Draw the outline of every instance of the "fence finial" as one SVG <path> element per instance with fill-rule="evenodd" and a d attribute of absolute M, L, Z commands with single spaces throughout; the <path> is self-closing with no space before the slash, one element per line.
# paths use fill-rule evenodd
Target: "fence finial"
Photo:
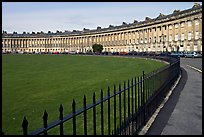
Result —
<path fill-rule="evenodd" d="M 63 118 L 63 107 L 61 103 L 59 109 L 60 115 L 59 117 L 61 121 Z"/>
<path fill-rule="evenodd" d="M 43 120 L 47 120 L 48 116 L 48 114 L 46 110 L 44 111 Z"/>
<path fill-rule="evenodd" d="M 59 111 L 62 112 L 63 112 L 63 107 L 61 103 L 60 106 Z"/>
<path fill-rule="evenodd" d="M 23 130 L 23 135 L 27 135 L 28 122 L 25 116 L 24 117 L 22 124 Z"/>
<path fill-rule="evenodd" d="M 75 104 L 75 99 L 73 99 L 72 106 L 73 113 L 75 113 L 75 108 L 76 102 Z"/>
<path fill-rule="evenodd" d="M 43 123 L 45 130 L 44 131 L 44 135 L 47 135 L 47 129 L 46 131 L 47 126 L 48 114 L 45 109 L 43 117 Z"/>

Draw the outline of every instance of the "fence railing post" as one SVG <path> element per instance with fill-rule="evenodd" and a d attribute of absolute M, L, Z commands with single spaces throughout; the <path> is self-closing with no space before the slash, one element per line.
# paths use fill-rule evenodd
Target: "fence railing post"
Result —
<path fill-rule="evenodd" d="M 119 114 L 120 128 L 120 136 L 121 134 L 122 127 L 121 129 L 122 123 L 122 118 L 121 105 L 121 84 L 119 82 L 119 93 L 120 91 L 119 96 Z"/>
<path fill-rule="evenodd" d="M 134 100 L 133 96 L 134 98 L 133 91 L 133 77 L 131 81 L 131 88 L 132 86 L 131 91 L 132 95 L 131 93 L 132 98 L 131 102 L 132 100 L 131 104 L 132 102 L 132 113 L 131 117 L 132 127 L 132 135 L 133 133 L 133 119 L 134 109 L 134 105 L 133 98 Z"/>
<path fill-rule="evenodd" d="M 110 120 L 110 87 L 108 85 L 108 135 L 112 134 L 111 133 L 111 129 Z"/>
<path fill-rule="evenodd" d="M 116 85 L 114 83 L 114 129 L 116 135 Z"/>
<path fill-rule="evenodd" d="M 140 88 L 141 90 L 140 85 L 140 76 L 138 76 L 138 92 L 137 90 L 138 95 L 137 100 L 138 98 L 138 105 L 137 103 L 138 107 L 137 109 L 138 111 L 138 116 L 137 114 L 138 119 L 137 117 L 138 121 L 138 123 L 137 121 L 138 125 L 138 129 L 140 126 L 141 120 L 140 116 L 141 116 L 140 108 L 141 110 L 141 95 L 140 91 L 141 93 Z"/>
<path fill-rule="evenodd" d="M 25 116 L 24 117 L 22 124 L 23 131 L 23 135 L 27 135 L 28 133 L 27 129 L 28 131 L 28 122 Z M 2 133 L 3 133 L 3 132 L 2 131 Z"/>
<path fill-rule="evenodd" d="M 84 135 L 87 135 L 87 117 L 86 104 L 86 96 L 84 94 L 84 100 L 83 104 L 84 108 Z"/>
<path fill-rule="evenodd" d="M 47 135 L 47 128 L 46 130 L 47 126 L 48 114 L 45 109 L 44 113 L 43 118 L 44 132 L 44 135 Z"/>
<path fill-rule="evenodd" d="M 74 99 L 73 98 L 72 107 L 72 112 L 74 116 L 73 117 L 73 135 L 76 135 L 76 122 L 75 109 L 76 109 L 75 104 L 76 104 Z"/>
<path fill-rule="evenodd" d="M 124 80 L 124 121 L 125 127 L 125 131 L 124 131 L 126 135 L 126 91 L 125 93 L 126 89 L 126 82 Z"/>
<path fill-rule="evenodd" d="M 103 98 L 103 90 L 101 88 L 101 102 L 102 100 L 101 105 L 101 135 L 105 134 L 104 133 L 104 121 L 103 118 L 104 120 L 103 115 L 103 100 L 102 102 Z"/>
<path fill-rule="evenodd" d="M 129 126 L 130 122 L 130 80 L 128 78 L 128 127 L 129 125 L 128 129 L 128 133 L 130 136 L 130 124 Z"/>
<path fill-rule="evenodd" d="M 143 83 L 143 87 L 142 85 L 143 89 L 142 88 L 143 92 L 143 99 L 144 113 L 144 117 L 143 115 L 144 121 L 143 119 L 144 123 L 143 123 L 145 126 L 146 122 L 146 100 L 144 99 L 146 99 L 145 95 L 146 97 L 145 90 L 145 75 L 143 70 L 143 77 L 142 75 L 143 79 L 142 77 L 143 81 L 142 79 Z"/>
<path fill-rule="evenodd" d="M 63 117 L 63 107 L 61 103 L 59 110 L 60 114 L 59 118 L 61 122 L 60 125 L 60 135 L 63 135 L 63 121 L 62 123 Z"/>
<path fill-rule="evenodd" d="M 94 130 L 93 129 L 93 134 L 96 135 L 96 106 L 95 105 L 96 101 L 95 96 L 95 91 L 93 94 L 93 106 L 94 104 L 93 109 L 93 128 Z"/>

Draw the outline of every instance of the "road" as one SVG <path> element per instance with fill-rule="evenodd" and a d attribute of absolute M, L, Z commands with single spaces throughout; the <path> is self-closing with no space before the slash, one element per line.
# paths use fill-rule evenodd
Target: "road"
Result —
<path fill-rule="evenodd" d="M 172 94 L 169 99 L 159 113 L 156 119 L 146 134 L 147 135 L 202 135 L 202 73 L 195 70 L 186 65 L 190 65 L 199 69 L 202 70 L 202 58 L 181 58 L 182 76 L 180 81 L 176 88 L 174 90 Z"/>
<path fill-rule="evenodd" d="M 202 70 L 202 58 L 181 58 L 181 65 L 190 65 L 199 69 Z"/>

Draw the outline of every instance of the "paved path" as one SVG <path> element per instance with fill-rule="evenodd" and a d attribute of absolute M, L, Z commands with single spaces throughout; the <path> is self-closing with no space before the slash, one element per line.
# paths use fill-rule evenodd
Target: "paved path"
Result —
<path fill-rule="evenodd" d="M 202 70 L 202 59 L 198 60 L 188 59 L 181 59 L 182 75 L 181 79 L 179 83 L 173 92 L 169 99 L 159 113 L 159 114 L 147 133 L 147 135 L 201 135 L 202 133 L 202 73 L 199 72 L 185 65 L 190 65 L 200 69 Z"/>

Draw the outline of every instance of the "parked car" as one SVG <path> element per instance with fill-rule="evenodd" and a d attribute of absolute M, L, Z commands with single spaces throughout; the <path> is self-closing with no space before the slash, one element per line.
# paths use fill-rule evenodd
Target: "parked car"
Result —
<path fill-rule="evenodd" d="M 89 55 L 93 55 L 93 52 L 88 51 L 84 54 Z"/>
<path fill-rule="evenodd" d="M 113 52 L 112 55 L 119 55 L 119 52 Z"/>
<path fill-rule="evenodd" d="M 100 54 L 105 55 L 112 55 L 112 53 L 110 52 L 103 52 Z"/>
<path fill-rule="evenodd" d="M 192 58 L 197 58 L 202 57 L 202 55 L 196 52 L 187 52 L 185 55 L 185 57 L 189 58 L 187 57 Z"/>
<path fill-rule="evenodd" d="M 120 52 L 119 55 L 128 55 L 128 52 Z"/>
<path fill-rule="evenodd" d="M 158 55 L 160 56 L 168 56 L 172 54 L 169 52 L 163 52 Z"/>
<path fill-rule="evenodd" d="M 75 51 L 70 51 L 69 54 L 77 54 L 77 52 Z"/>
<path fill-rule="evenodd" d="M 133 55 L 131 56 L 136 55 L 137 55 L 137 52 L 135 51 L 130 51 L 129 53 L 128 51 L 128 55 Z"/>
<path fill-rule="evenodd" d="M 92 53 L 95 55 L 101 55 L 101 53 L 97 52 Z"/>
<path fill-rule="evenodd" d="M 84 55 L 86 53 L 82 52 L 78 52 L 78 54 Z"/>
<path fill-rule="evenodd" d="M 52 53 L 54 54 L 59 54 L 59 52 L 57 51 L 55 52 Z"/>
<path fill-rule="evenodd" d="M 137 55 L 140 56 L 147 56 L 149 54 L 146 52 L 138 52 Z"/>
<path fill-rule="evenodd" d="M 171 56 L 184 57 L 186 55 L 182 52 L 171 52 L 170 56 L 171 54 Z"/>

